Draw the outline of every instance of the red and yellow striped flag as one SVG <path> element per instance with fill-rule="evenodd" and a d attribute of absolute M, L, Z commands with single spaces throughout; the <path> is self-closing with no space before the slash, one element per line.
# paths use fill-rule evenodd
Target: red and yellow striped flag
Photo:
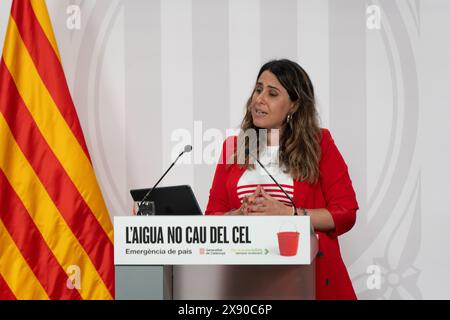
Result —
<path fill-rule="evenodd" d="M 13 0 L 11 12 L 0 67 L 0 299 L 112 299 L 114 295 L 113 228 L 97 182 L 78 118 L 68 89 L 52 27 L 44 0 Z"/>

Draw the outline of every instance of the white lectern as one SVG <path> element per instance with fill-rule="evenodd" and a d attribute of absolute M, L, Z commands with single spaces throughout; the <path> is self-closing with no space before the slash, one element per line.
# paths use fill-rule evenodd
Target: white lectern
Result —
<path fill-rule="evenodd" d="M 178 216 L 126 216 L 114 218 L 115 247 L 116 299 L 288 299 L 315 299 L 315 257 L 318 250 L 318 242 L 315 233 L 311 229 L 309 217 L 298 216 L 294 217 Z"/>

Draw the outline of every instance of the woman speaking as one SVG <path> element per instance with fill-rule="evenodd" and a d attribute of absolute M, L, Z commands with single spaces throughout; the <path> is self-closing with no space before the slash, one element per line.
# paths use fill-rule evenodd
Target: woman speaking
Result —
<path fill-rule="evenodd" d="M 319 250 L 316 260 L 316 299 L 357 299 L 353 287 L 340 253 L 338 236 L 350 230 L 355 222 L 358 205 L 346 164 L 327 129 L 320 128 L 315 102 L 313 86 L 306 72 L 295 62 L 284 59 L 271 61 L 262 66 L 258 74 L 255 86 L 246 106 L 246 111 L 239 136 L 228 138 L 224 143 L 221 159 L 217 165 L 206 211 L 207 215 L 283 215 L 308 214 L 319 240 Z M 251 142 L 249 131 L 256 132 L 257 143 Z M 284 191 L 268 176 L 265 170 L 280 184 Z M 251 158 L 258 158 L 264 167 L 254 162 Z"/>

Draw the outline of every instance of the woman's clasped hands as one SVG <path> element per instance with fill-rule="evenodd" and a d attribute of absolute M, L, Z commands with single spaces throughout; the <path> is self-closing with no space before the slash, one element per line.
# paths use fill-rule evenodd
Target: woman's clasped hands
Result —
<path fill-rule="evenodd" d="M 287 206 L 282 203 L 271 196 L 264 190 L 264 188 L 258 185 L 254 193 L 249 196 L 244 197 L 241 207 L 239 209 L 239 213 L 243 215 L 292 215 L 293 211 L 292 207 Z"/>

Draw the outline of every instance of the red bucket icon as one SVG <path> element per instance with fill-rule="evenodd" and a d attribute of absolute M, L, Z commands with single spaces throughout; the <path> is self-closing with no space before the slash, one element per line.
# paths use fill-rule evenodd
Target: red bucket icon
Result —
<path fill-rule="evenodd" d="M 280 255 L 283 256 L 294 256 L 297 254 L 300 234 L 297 230 L 295 231 L 289 231 L 277 232 Z"/>

